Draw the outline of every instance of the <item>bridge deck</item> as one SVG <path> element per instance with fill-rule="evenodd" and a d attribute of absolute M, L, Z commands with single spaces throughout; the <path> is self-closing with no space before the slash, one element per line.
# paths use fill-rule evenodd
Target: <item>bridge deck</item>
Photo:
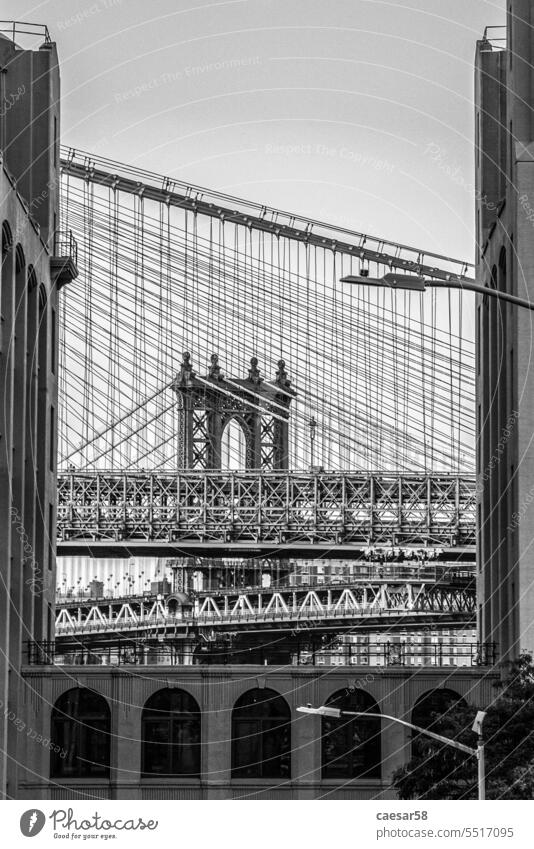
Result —
<path fill-rule="evenodd" d="M 205 550 L 273 553 L 280 549 L 301 552 L 336 550 L 336 556 L 350 556 L 370 545 L 418 547 L 427 546 L 443 549 L 446 556 L 472 557 L 474 552 L 476 491 L 474 477 L 450 475 L 410 475 L 349 473 L 188 471 L 164 474 L 105 472 L 60 473 L 58 480 L 58 550 L 60 554 L 97 550 L 102 556 L 125 548 L 141 554 L 160 552 Z"/>

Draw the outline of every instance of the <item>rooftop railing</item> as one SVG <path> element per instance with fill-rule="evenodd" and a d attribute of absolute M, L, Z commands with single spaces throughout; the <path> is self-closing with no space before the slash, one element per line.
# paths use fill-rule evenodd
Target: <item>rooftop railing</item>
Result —
<path fill-rule="evenodd" d="M 506 25 L 494 25 L 485 27 L 483 38 L 485 41 L 489 42 L 493 49 L 498 50 L 502 50 L 506 49 L 507 40 L 506 35 Z"/>
<path fill-rule="evenodd" d="M 47 25 L 41 24 L 16 21 L 1 21 L 0 23 L 0 33 L 10 38 L 15 44 L 18 36 L 35 36 L 43 39 L 46 44 L 52 43 Z"/>

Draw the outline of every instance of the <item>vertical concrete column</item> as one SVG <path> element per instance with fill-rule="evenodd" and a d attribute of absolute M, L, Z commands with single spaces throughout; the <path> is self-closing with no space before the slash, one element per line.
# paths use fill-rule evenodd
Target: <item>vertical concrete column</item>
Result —
<path fill-rule="evenodd" d="M 36 365 L 37 375 L 35 423 L 35 446 L 34 457 L 36 484 L 34 491 L 35 535 L 35 548 L 40 554 L 41 568 L 45 576 L 45 580 L 50 580 L 50 574 L 53 567 L 53 540 L 49 539 L 49 508 L 50 490 L 47 484 L 50 466 L 48 453 L 50 440 L 47 430 L 47 424 L 49 400 L 49 356 L 55 367 L 57 359 L 50 350 L 56 334 L 52 334 L 52 341 L 49 337 L 49 301 L 44 284 L 40 282 L 37 293 L 38 313 L 38 321 L 36 345 Z M 45 595 L 34 598 L 34 640 L 50 640 L 52 635 L 48 633 L 48 601 L 53 602 L 55 586 L 53 586 L 50 600 Z"/>
<path fill-rule="evenodd" d="M 25 525 L 27 544 L 25 563 L 26 572 L 28 566 L 38 572 L 39 584 L 30 593 L 23 591 L 23 641 L 34 638 L 36 631 L 34 619 L 35 601 L 43 596 L 45 566 L 41 548 L 36 545 L 36 529 L 35 498 L 37 455 L 36 409 L 37 367 L 38 348 L 37 341 L 37 306 L 38 288 L 34 270 L 27 275 L 26 356 L 26 380 L 25 395 L 26 415 L 24 485 Z"/>
<path fill-rule="evenodd" d="M 51 735 L 51 715 L 53 707 L 51 680 L 43 676 L 38 679 L 34 677 L 23 682 L 24 696 L 22 708 L 23 722 L 19 726 L 19 734 L 17 754 L 20 765 L 19 782 L 17 789 L 17 798 L 50 798 L 50 789 L 51 751 L 50 747 Z M 20 783 L 25 782 L 28 786 L 22 789 Z M 54 741 L 58 745 L 63 745 L 58 741 Z"/>
<path fill-rule="evenodd" d="M 410 746 L 411 734 L 410 729 L 395 722 L 383 719 L 382 724 L 382 779 L 385 787 L 390 785 L 393 773 L 407 762 L 410 756 Z M 382 700 L 380 706 L 381 712 L 406 721 L 411 721 L 411 707 L 408 702 L 407 693 L 407 682 L 400 677 L 398 678 L 391 675 L 386 678 L 385 696 Z M 386 791 L 385 796 L 394 797 L 394 793 Z"/>
<path fill-rule="evenodd" d="M 15 251 L 15 279 L 14 324 L 10 340 L 13 351 L 13 432 L 11 457 L 7 461 L 11 463 L 11 486 L 12 506 L 16 511 L 16 524 L 12 529 L 12 548 L 10 590 L 9 655 L 10 661 L 15 670 L 19 670 L 22 660 L 22 644 L 23 632 L 27 636 L 23 627 L 23 593 L 36 590 L 32 582 L 34 575 L 30 537 L 27 533 L 25 509 L 25 458 L 26 399 L 27 289 L 27 267 L 21 246 L 17 245 Z M 17 762 L 18 732 L 11 722 L 8 728 L 7 753 L 7 791 L 9 798 L 16 795 L 18 769 Z M 19 718 L 20 714 L 20 693 L 21 687 L 17 672 L 11 671 L 8 704 L 9 711 Z"/>
<path fill-rule="evenodd" d="M 295 797 L 299 799 L 314 799 L 317 794 L 317 787 L 321 780 L 321 717 L 297 713 L 296 708 L 310 703 L 317 704 L 316 685 L 316 677 L 294 675 L 292 680 L 293 684 L 292 696 L 290 701 L 292 722 L 291 727 L 292 764 L 291 771 Z"/>
<path fill-rule="evenodd" d="M 13 247 L 7 241 L 8 235 L 3 233 L 0 302 L 0 313 L 2 317 L 0 325 L 0 395 L 3 413 L 0 425 L 0 502 L 0 642 L 4 649 L 0 654 L 0 699 L 2 703 L 0 714 L 0 751 L 5 753 L 7 745 L 8 722 L 5 712 L 8 702 L 9 683 L 10 631 L 10 603 L 9 592 L 12 565 L 11 554 L 13 531 L 13 524 L 10 512 L 11 504 L 11 493 L 8 485 L 11 454 L 12 426 L 12 407 L 13 381 L 12 352 L 9 329 L 12 323 L 14 292 L 14 272 Z M 7 758 L 3 756 L 0 760 L 0 795 L 5 799 L 7 776 Z"/>
<path fill-rule="evenodd" d="M 231 722 L 233 702 L 232 693 L 232 683 L 229 676 L 223 674 L 219 676 L 208 671 L 202 681 L 203 697 L 201 701 L 202 731 L 201 775 L 207 799 L 224 799 L 231 798 L 229 787 L 231 776 Z"/>
<path fill-rule="evenodd" d="M 114 675 L 111 726 L 112 733 L 111 744 L 111 769 L 110 773 L 112 788 L 112 798 L 135 799 L 140 798 L 141 742 L 141 728 L 142 706 L 135 703 L 137 700 L 132 695 L 133 688 L 131 676 Z"/>

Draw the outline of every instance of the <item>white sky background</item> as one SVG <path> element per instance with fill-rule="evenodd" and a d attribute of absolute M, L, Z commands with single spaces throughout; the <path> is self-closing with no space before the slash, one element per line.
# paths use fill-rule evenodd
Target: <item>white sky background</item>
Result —
<path fill-rule="evenodd" d="M 32 2 L 25 0 L 3 0 L 2 17 L 46 23 L 58 46 L 62 72 L 62 139 L 65 144 L 277 207 L 445 254 L 473 260 L 473 59 L 476 39 L 481 37 L 485 26 L 504 23 L 505 5 L 501 0 L 408 0 L 399 2 L 380 0 L 241 0 L 208 4 L 198 0 L 116 0 Z"/>

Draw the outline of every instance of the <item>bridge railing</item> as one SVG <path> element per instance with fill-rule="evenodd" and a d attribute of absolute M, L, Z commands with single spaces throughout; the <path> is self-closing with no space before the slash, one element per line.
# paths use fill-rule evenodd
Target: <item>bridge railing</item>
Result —
<path fill-rule="evenodd" d="M 227 587 L 210 587 L 200 590 L 188 590 L 187 594 L 193 603 L 196 598 L 234 596 L 244 593 L 258 593 L 262 595 L 270 595 L 276 592 L 288 592 L 305 593 L 311 590 L 320 592 L 340 590 L 357 587 L 363 583 L 381 584 L 395 581 L 454 585 L 452 586 L 471 586 L 476 577 L 474 568 L 459 568 L 457 563 L 434 565 L 424 565 L 369 563 L 362 564 L 354 560 L 350 565 L 353 572 L 350 578 L 339 576 L 330 577 L 320 576 L 317 580 L 296 582 L 288 578 L 272 582 L 270 586 L 237 584 Z M 159 596 L 149 590 L 128 592 L 112 589 L 105 590 L 103 595 L 95 595 L 89 590 L 80 590 L 74 587 L 66 591 L 61 589 L 56 592 L 56 606 L 67 607 L 79 605 L 108 604 L 116 605 L 127 602 L 154 601 Z M 173 591 L 163 594 L 164 598 L 173 595 Z"/>
<path fill-rule="evenodd" d="M 189 540 L 210 541 L 264 541 L 279 544 L 293 542 L 421 544 L 474 545 L 476 495 L 474 478 L 449 475 L 409 475 L 345 473 L 269 472 L 228 472 L 208 471 L 168 474 L 97 472 L 71 472 L 58 477 L 58 535 L 61 540 L 164 540 L 170 543 Z"/>
<path fill-rule="evenodd" d="M 149 645 L 125 640 L 120 644 L 109 647 L 91 648 L 80 646 L 71 649 L 56 646 L 55 642 L 27 642 L 27 661 L 30 666 L 53 665 L 233 665 L 252 664 L 286 666 L 412 667 L 421 666 L 466 667 L 491 667 L 497 662 L 497 647 L 495 643 L 441 643 L 417 645 L 392 641 L 369 643 L 364 648 L 348 644 L 334 650 L 279 649 L 275 647 L 249 646 L 243 645 L 233 649 L 224 647 L 212 647 L 205 650 L 189 649 L 179 642 Z"/>

